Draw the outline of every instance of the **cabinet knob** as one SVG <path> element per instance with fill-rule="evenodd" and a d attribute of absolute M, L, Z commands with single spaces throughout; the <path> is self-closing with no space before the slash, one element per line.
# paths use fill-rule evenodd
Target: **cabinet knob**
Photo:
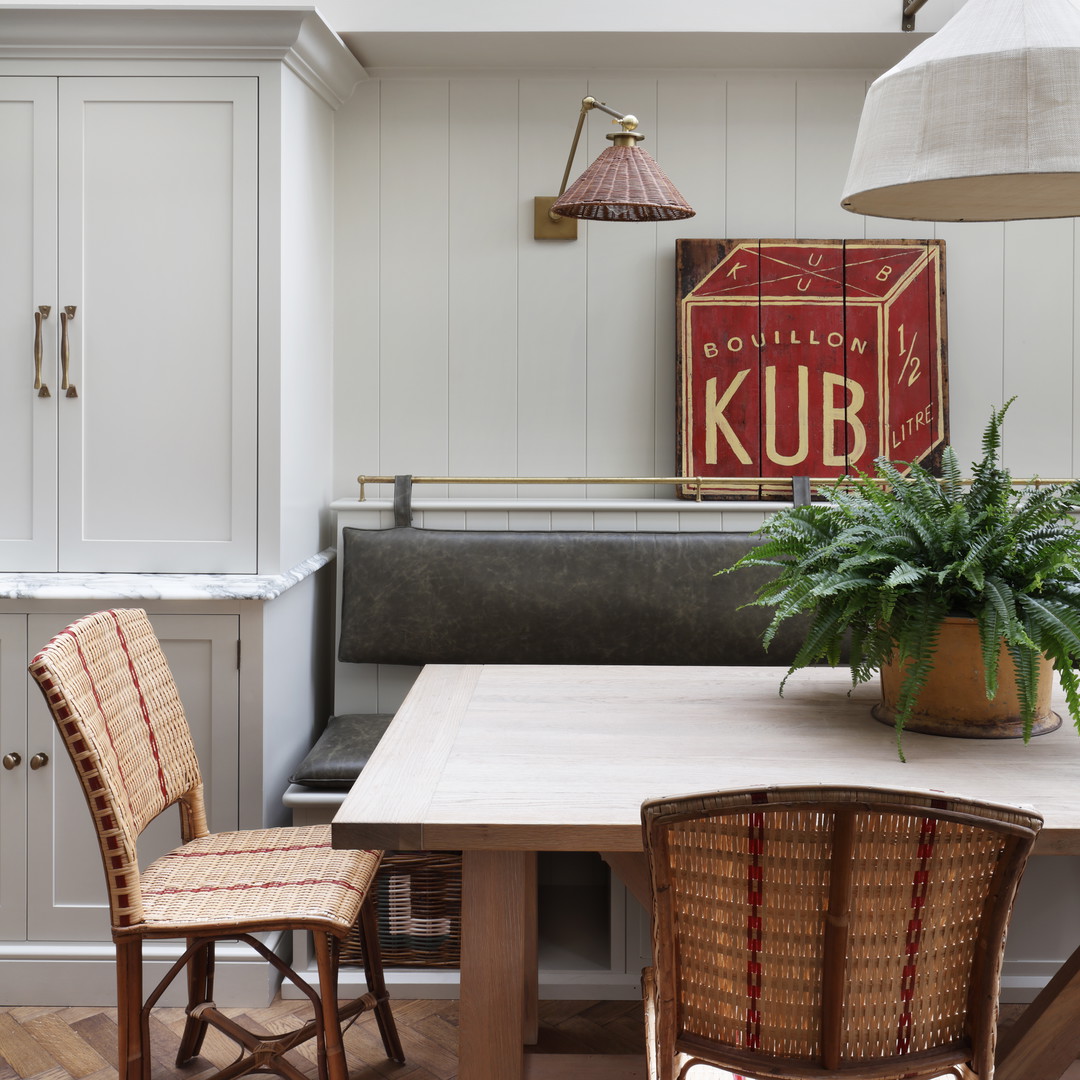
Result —
<path fill-rule="evenodd" d="M 21 764 L 21 755 L 16 752 L 4 755 L 2 762 L 4 768 L 9 771 L 14 769 Z"/>
<path fill-rule="evenodd" d="M 36 771 L 42 768 L 48 764 L 49 758 L 46 753 L 41 752 L 34 755 L 30 760 L 29 764 L 31 769 Z"/>

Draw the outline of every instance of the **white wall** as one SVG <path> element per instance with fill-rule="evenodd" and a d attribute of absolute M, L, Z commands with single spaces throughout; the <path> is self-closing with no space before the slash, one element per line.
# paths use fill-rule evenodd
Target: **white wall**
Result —
<path fill-rule="evenodd" d="M 690 72 L 602 77 L 388 76 L 364 82 L 337 116 L 337 281 L 334 496 L 353 496 L 357 472 L 471 475 L 672 475 L 675 468 L 674 240 L 678 237 L 938 237 L 946 239 L 952 442 L 965 463 L 975 457 L 989 408 L 1018 393 L 1005 433 L 1006 460 L 1016 475 L 1076 476 L 1080 422 L 1075 379 L 1078 256 L 1075 221 L 939 225 L 861 218 L 838 206 L 865 88 L 873 71 Z M 532 240 L 532 196 L 557 190 L 581 97 L 587 92 L 639 116 L 648 147 L 698 212 L 689 221 L 657 224 L 582 223 L 577 243 Z M 588 120 L 588 160 L 605 145 L 606 118 L 594 112 Z M 653 496 L 653 489 L 593 489 L 592 496 Z M 462 489 L 449 494 L 514 494 L 510 491 Z"/>

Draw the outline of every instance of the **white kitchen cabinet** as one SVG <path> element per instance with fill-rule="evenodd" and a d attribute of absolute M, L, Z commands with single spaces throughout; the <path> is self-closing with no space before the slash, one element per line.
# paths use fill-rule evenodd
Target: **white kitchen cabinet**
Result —
<path fill-rule="evenodd" d="M 4 569 L 88 571 L 255 571 L 256 563 L 258 80 L 253 78 L 105 77 L 11 78 L 0 80 L 0 136 L 15 149 L 4 170 L 0 198 L 17 240 L 0 247 L 0 332 L 4 361 L 0 425 L 14 498 L 0 501 L 0 542 Z"/>
<path fill-rule="evenodd" d="M 281 573 L 326 546 L 331 477 L 332 353 L 330 313 L 333 242 L 333 115 L 364 71 L 312 9 L 116 10 L 28 7 L 0 12 L 0 467 L 0 572 Z"/>
<path fill-rule="evenodd" d="M 283 823 L 282 792 L 329 707 L 329 659 L 323 632 L 330 598 L 317 573 L 330 557 L 334 113 L 366 74 L 313 8 L 27 6 L 0 10 L 0 579 L 0 756 L 18 754 L 18 764 L 0 770 L 0 989 L 12 1005 L 104 1003 L 114 987 L 101 869 L 80 794 L 25 670 L 29 652 L 77 614 L 121 604 L 146 608 L 166 639 L 208 782 L 212 828 L 249 828 Z M 227 945 L 219 954 L 217 999 L 224 1004 L 266 1004 L 277 981 L 262 960 Z M 148 980 L 170 962 L 174 947 L 162 942 L 147 952 Z M 28 767 L 37 752 L 50 758 L 39 770 Z"/>
<path fill-rule="evenodd" d="M 78 780 L 39 691 L 25 671 L 34 652 L 83 612 L 0 614 L 0 753 L 4 761 L 0 778 L 0 846 L 0 935 L 7 943 L 111 941 L 106 892 L 97 841 Z M 151 617 L 179 688 L 203 771 L 211 829 L 238 827 L 239 665 L 240 618 L 236 615 L 156 614 Z M 179 825 L 176 810 L 168 810 L 148 828 L 140 844 L 140 861 L 147 861 L 178 845 Z"/>

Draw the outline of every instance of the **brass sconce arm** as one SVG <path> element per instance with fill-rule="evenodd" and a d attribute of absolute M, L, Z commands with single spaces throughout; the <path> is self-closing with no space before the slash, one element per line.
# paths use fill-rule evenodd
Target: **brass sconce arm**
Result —
<path fill-rule="evenodd" d="M 634 132 L 638 125 L 637 117 L 629 114 L 625 115 L 590 96 L 582 99 L 581 108 L 564 172 L 556 199 L 565 192 L 587 114 L 591 109 L 598 109 L 613 117 L 623 128 L 624 133 Z M 552 221 L 565 220 L 560 216 L 548 210 Z M 634 142 L 641 140 L 644 136 L 637 135 L 633 136 Z M 608 137 L 615 141 L 618 137 L 610 134 Z"/>

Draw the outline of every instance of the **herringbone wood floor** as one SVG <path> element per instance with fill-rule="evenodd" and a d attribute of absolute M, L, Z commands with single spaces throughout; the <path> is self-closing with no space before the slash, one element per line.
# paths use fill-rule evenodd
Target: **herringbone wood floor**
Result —
<path fill-rule="evenodd" d="M 26 1006 L 0 1010 L 0 1080 L 116 1080 L 116 1010 L 94 1007 L 52 1008 Z M 394 1000 L 394 1010 L 408 1064 L 402 1067 L 387 1061 L 370 1016 L 361 1016 L 345 1035 L 351 1080 L 453 1080 L 457 1072 L 457 1001 Z M 632 1001 L 604 1002 L 549 1001 L 540 1003 L 541 1033 L 537 1051 L 551 1053 L 579 1053 L 644 1054 L 644 1038 L 640 1003 Z M 213 1030 L 208 1032 L 201 1059 L 180 1070 L 173 1064 L 184 1019 L 182 1009 L 155 1009 L 151 1022 L 153 1080 L 197 1080 L 235 1059 L 235 1046 Z M 299 1026 L 306 1016 L 304 1003 L 276 1001 L 270 1008 L 255 1010 L 228 1010 L 229 1014 L 275 1033 Z M 310 1044 L 293 1052 L 290 1059 L 308 1076 L 318 1076 Z M 1015 1018 L 1022 1006 L 1003 1006 L 1002 1019 L 1005 1024 Z M 1080 1080 L 1080 1065 L 1072 1065 L 1062 1080 Z"/>
<path fill-rule="evenodd" d="M 116 1010 L 92 1007 L 60 1008 L 17 1007 L 0 1011 L 0 1080 L 116 1080 Z M 361 1016 L 345 1035 L 350 1067 L 350 1080 L 452 1080 L 457 1074 L 457 1001 L 395 1000 L 393 1006 L 407 1062 L 403 1067 L 387 1061 L 371 1016 Z M 537 1051 L 554 1053 L 645 1053 L 640 1002 L 541 1002 L 541 1036 Z M 184 1020 L 182 1009 L 154 1009 L 151 1022 L 153 1080 L 197 1080 L 235 1059 L 235 1045 L 211 1029 L 207 1035 L 201 1059 L 180 1070 L 173 1064 Z M 279 1000 L 267 1009 L 226 1011 L 275 1033 L 298 1027 L 306 1015 L 307 1003 Z M 292 1052 L 291 1061 L 313 1079 L 317 1074 L 310 1044 Z"/>

